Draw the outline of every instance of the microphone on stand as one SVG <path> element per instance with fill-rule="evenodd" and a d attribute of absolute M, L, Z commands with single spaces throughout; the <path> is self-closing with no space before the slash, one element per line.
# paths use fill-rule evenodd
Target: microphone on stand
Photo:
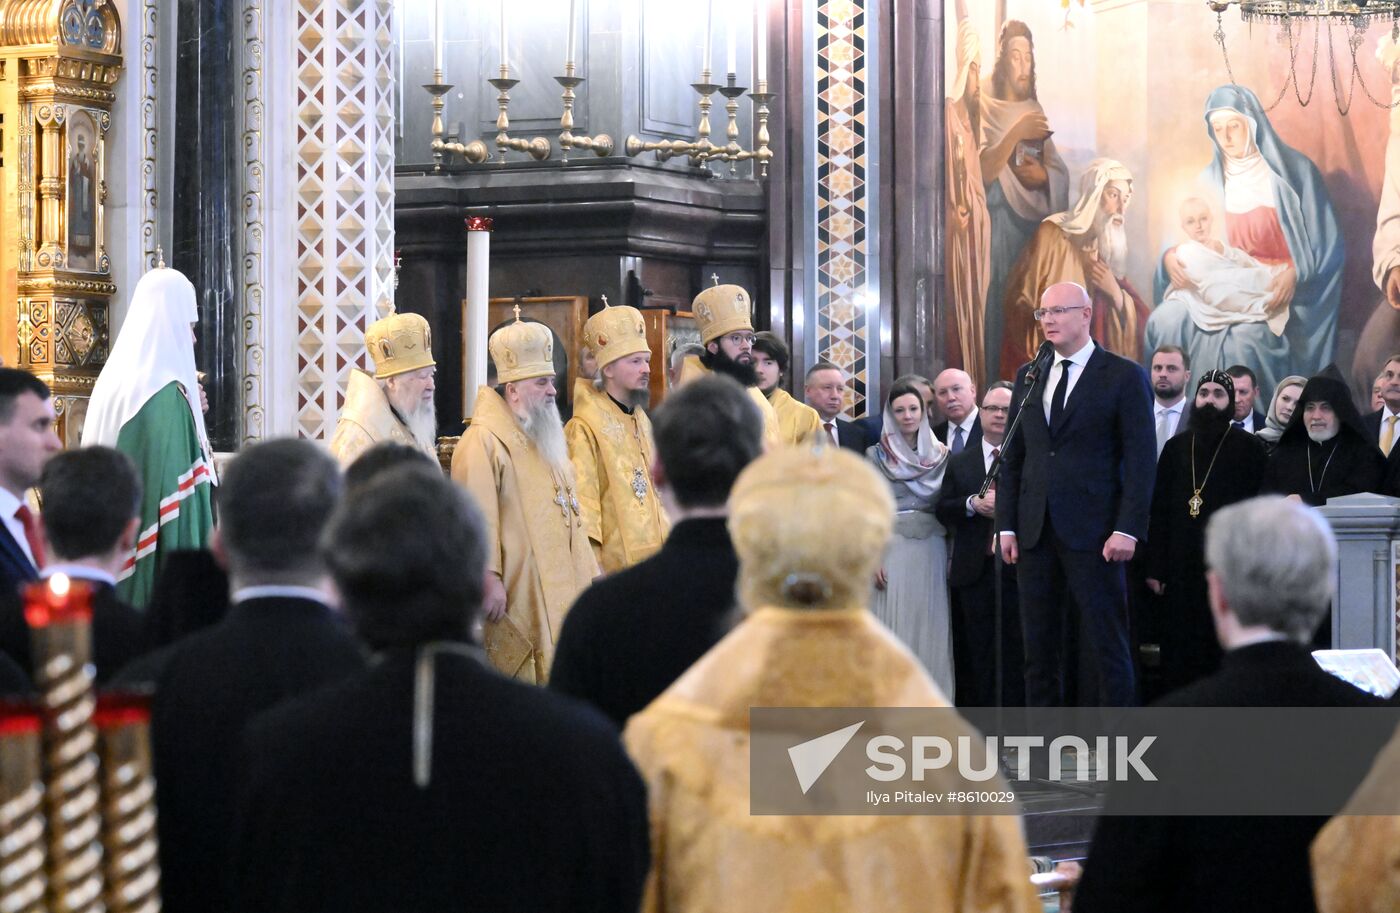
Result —
<path fill-rule="evenodd" d="M 1044 366 L 1052 360 L 1054 346 L 1047 340 L 1041 344 L 1030 364 L 1025 375 L 1026 392 L 1014 418 L 1005 434 L 1002 452 L 995 457 L 988 471 L 978 496 L 984 498 L 998 477 L 1002 465 L 1006 443 L 1011 441 L 1019 427 L 1027 405 L 1030 401 L 1039 383 Z"/>
<path fill-rule="evenodd" d="M 1033 386 L 1039 379 L 1044 364 L 1048 362 L 1053 349 L 1052 344 L 1046 339 L 1040 346 L 1030 364 L 1026 377 L 1028 386 Z"/>

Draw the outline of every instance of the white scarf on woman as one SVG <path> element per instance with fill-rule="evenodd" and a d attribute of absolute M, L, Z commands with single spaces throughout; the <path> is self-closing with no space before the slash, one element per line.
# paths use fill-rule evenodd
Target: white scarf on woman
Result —
<path fill-rule="evenodd" d="M 888 479 L 905 483 L 919 498 L 930 499 L 938 493 L 949 453 L 948 448 L 934 437 L 927 422 L 921 420 L 917 437 L 917 449 L 911 448 L 887 404 L 883 416 L 883 425 L 880 441 L 876 448 L 877 464 Z"/>

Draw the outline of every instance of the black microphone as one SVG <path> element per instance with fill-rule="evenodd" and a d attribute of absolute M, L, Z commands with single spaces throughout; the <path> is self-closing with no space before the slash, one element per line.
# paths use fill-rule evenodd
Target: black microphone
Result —
<path fill-rule="evenodd" d="M 1052 343 L 1046 339 L 1040 346 L 1030 364 L 1026 377 L 1026 381 L 1028 385 L 1032 385 L 1038 380 L 1044 361 L 1051 355 L 1053 348 Z"/>

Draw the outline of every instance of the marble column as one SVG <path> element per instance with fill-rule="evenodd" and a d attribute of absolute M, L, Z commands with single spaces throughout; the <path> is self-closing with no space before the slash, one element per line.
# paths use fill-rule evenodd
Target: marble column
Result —
<path fill-rule="evenodd" d="M 328 439 L 333 432 L 351 370 L 371 367 L 364 345 L 365 327 L 393 307 L 394 197 L 394 49 L 391 0 L 347 4 L 340 0 L 293 0 L 291 18 L 295 52 L 288 83 L 296 103 L 292 119 L 293 171 L 288 188 L 294 209 L 295 297 L 272 308 L 264 318 L 295 324 L 295 351 L 270 353 L 271 358 L 293 357 L 296 367 L 295 433 L 305 438 Z"/>

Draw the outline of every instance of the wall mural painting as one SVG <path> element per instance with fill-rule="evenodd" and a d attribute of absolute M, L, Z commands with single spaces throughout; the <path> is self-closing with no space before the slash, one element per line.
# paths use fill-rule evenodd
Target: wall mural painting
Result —
<path fill-rule="evenodd" d="M 1336 39 L 1337 78 L 1329 75 L 1328 30 L 1295 24 L 1298 82 L 1292 82 L 1287 35 L 1224 18 L 1234 81 L 1213 36 L 1217 21 L 1204 5 L 1001 0 L 988 4 L 945 0 L 946 145 L 944 347 L 946 363 L 967 369 L 980 384 L 1014 375 L 1042 341 L 1033 313 L 1046 286 L 1066 279 L 1082 284 L 1094 298 L 1093 336 L 1101 345 L 1144 364 L 1159 344 L 1185 348 L 1196 371 L 1242 363 L 1257 371 L 1265 404 L 1275 382 L 1290 374 L 1311 375 L 1335 364 L 1364 405 L 1387 356 L 1400 349 L 1400 107 L 1389 111 L 1363 98 L 1366 89 L 1382 104 L 1400 96 L 1400 53 L 1385 27 L 1373 27 L 1357 52 L 1359 80 L 1344 116 L 1351 62 L 1344 31 Z M 1319 43 L 1317 74 L 1306 86 Z"/>

